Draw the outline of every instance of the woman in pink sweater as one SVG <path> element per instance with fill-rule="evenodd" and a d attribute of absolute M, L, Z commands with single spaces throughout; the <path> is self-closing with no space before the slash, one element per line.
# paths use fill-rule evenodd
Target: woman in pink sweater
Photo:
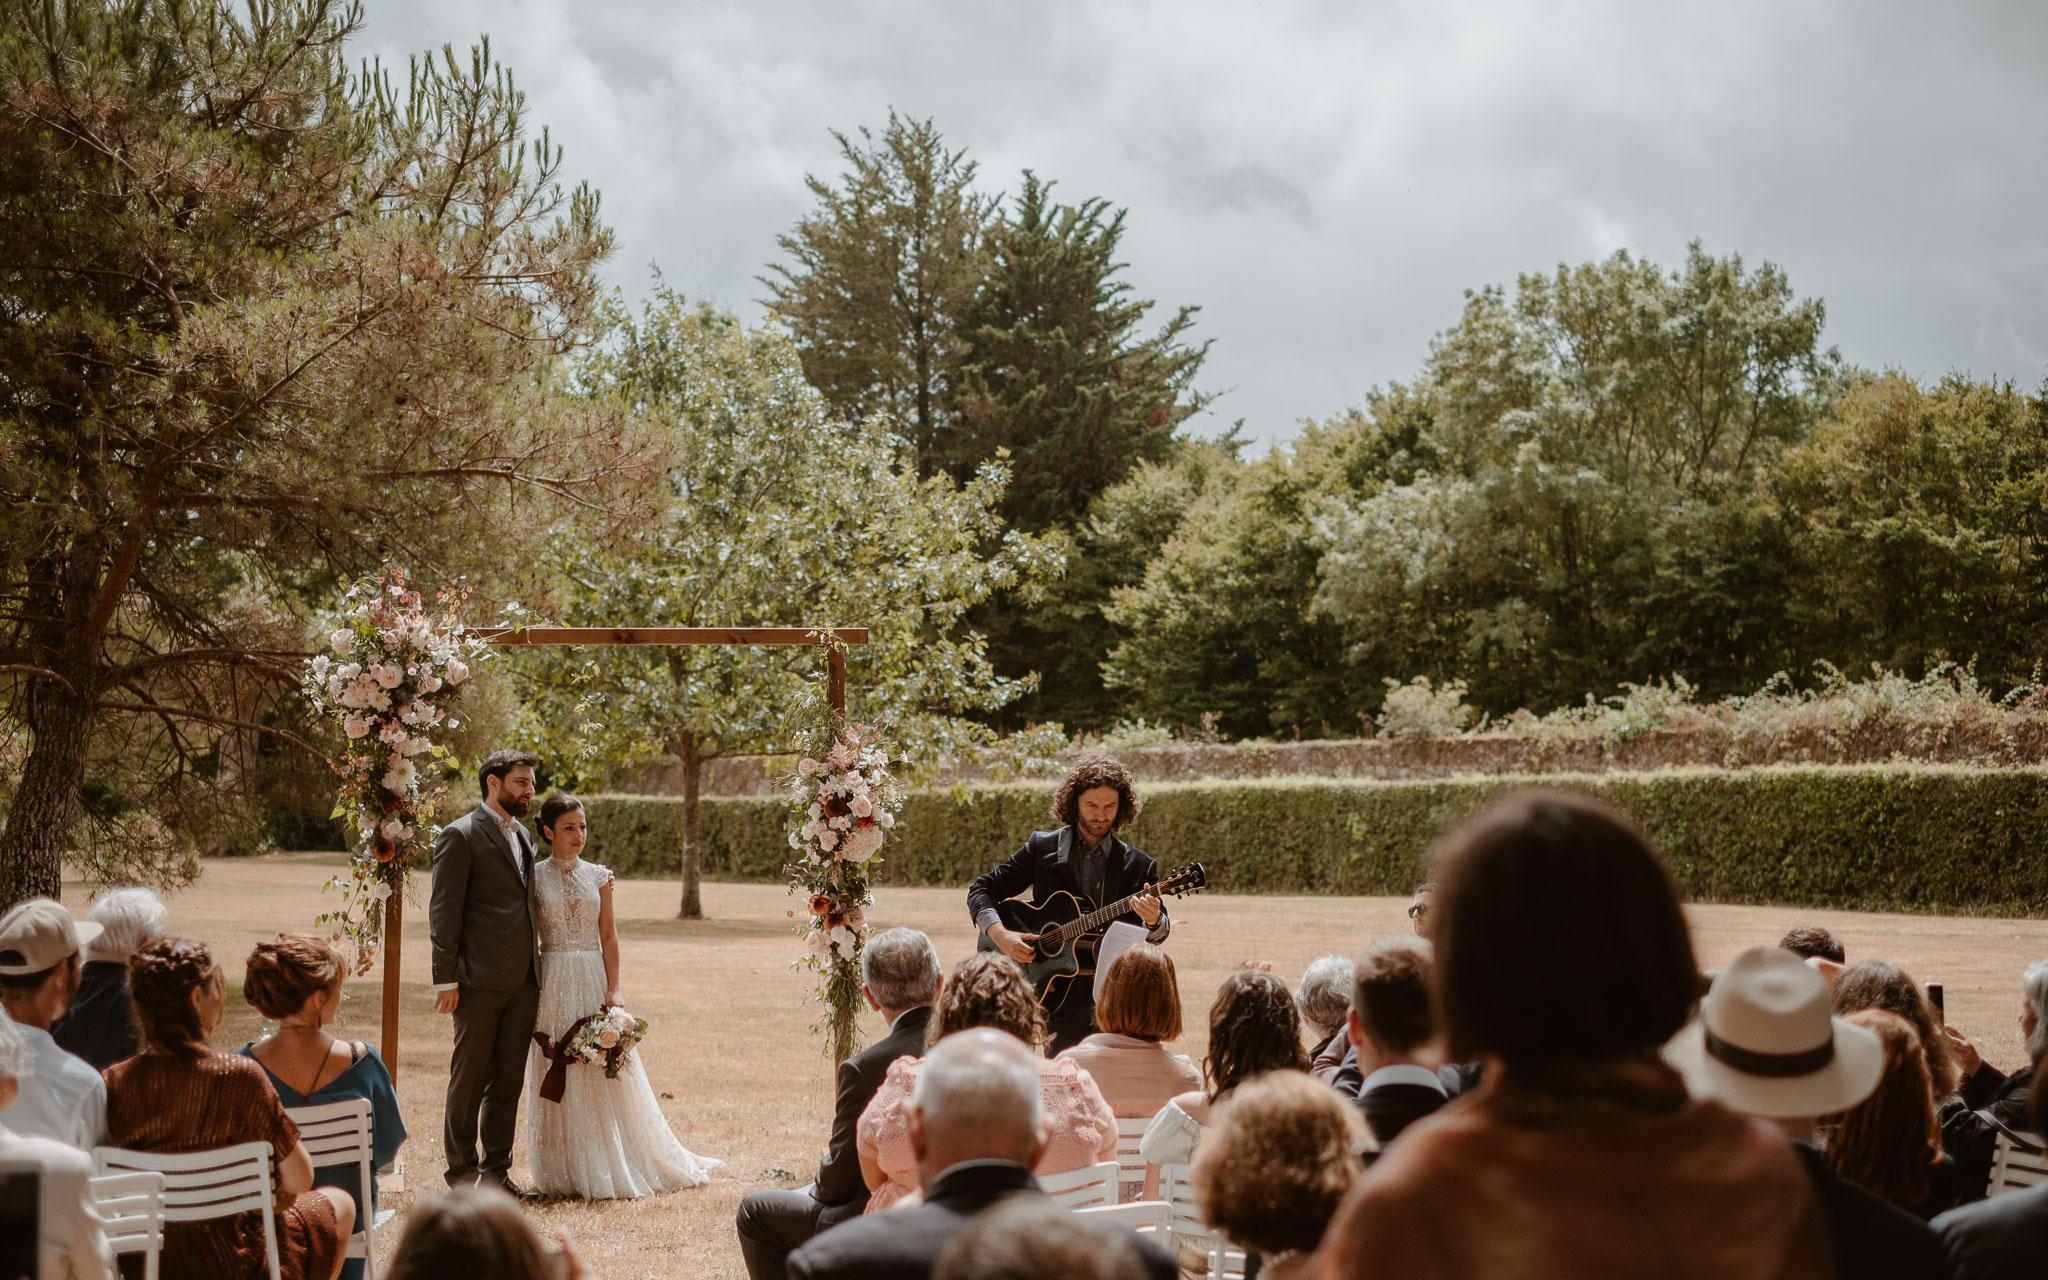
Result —
<path fill-rule="evenodd" d="M 1006 1031 L 1035 1049 L 1044 1042 L 1044 1014 L 1020 968 L 998 952 L 979 952 L 958 964 L 945 982 L 927 1031 L 927 1044 L 935 1044 L 949 1034 L 976 1026 Z M 1048 1144 L 1034 1172 L 1054 1174 L 1116 1159 L 1117 1118 L 1089 1073 L 1065 1058 L 1039 1061 Z M 905 1113 L 921 1060 L 905 1055 L 890 1065 L 884 1081 L 856 1124 L 856 1145 L 863 1176 L 871 1192 L 867 1213 L 916 1202 L 919 1191 L 916 1161 L 911 1149 Z"/>

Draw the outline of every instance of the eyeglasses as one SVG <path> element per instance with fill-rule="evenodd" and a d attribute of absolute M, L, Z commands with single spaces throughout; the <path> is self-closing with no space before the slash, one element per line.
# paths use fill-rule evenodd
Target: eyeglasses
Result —
<path fill-rule="evenodd" d="M 1427 903 L 1412 903 L 1407 909 L 1408 918 L 1414 919 L 1428 914 L 1431 906 Z"/>

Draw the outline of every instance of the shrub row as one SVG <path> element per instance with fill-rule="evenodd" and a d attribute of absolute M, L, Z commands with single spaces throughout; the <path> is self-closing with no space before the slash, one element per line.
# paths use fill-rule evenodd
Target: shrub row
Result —
<path fill-rule="evenodd" d="M 1150 785 L 1142 817 L 1127 835 L 1166 866 L 1201 860 L 1217 890 L 1242 893 L 1405 894 L 1422 875 L 1427 846 L 1440 829 L 1505 791 L 1535 783 L 1588 792 L 1632 815 L 1662 843 L 1689 895 L 1699 901 L 2026 915 L 2048 913 L 2048 770 L 1896 766 L 1698 770 L 1542 778 L 1482 778 L 1391 782 L 1333 779 L 1273 779 Z M 1017 846 L 1030 830 L 1048 826 L 1043 783 L 952 788 L 909 796 L 887 855 L 887 882 L 962 887 Z M 787 854 L 785 809 L 774 797 L 730 797 L 702 801 L 703 874 L 710 880 L 779 881 Z M 604 794 L 591 800 L 596 857 L 629 877 L 678 874 L 682 803 L 667 797 Z"/>

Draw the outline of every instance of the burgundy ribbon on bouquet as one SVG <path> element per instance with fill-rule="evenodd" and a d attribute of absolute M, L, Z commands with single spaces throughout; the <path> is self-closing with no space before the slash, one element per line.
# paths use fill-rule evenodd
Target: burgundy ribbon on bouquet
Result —
<path fill-rule="evenodd" d="M 533 1032 L 533 1039 L 543 1055 L 551 1063 L 542 1081 L 539 1092 L 542 1099 L 559 1104 L 562 1099 L 566 1084 L 566 1068 L 579 1060 L 568 1051 L 576 1037 L 585 1026 L 603 1015 L 593 1014 L 579 1019 L 552 1046 L 544 1032 Z"/>

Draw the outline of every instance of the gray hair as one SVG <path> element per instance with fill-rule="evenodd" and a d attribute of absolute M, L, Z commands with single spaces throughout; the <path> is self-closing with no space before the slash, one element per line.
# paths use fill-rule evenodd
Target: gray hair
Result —
<path fill-rule="evenodd" d="M 992 1155 L 1013 1156 L 1031 1151 L 1037 1141 L 1043 1114 L 1042 1089 L 1036 1058 L 1021 1040 L 995 1028 L 970 1028 L 945 1037 L 923 1057 L 910 1100 L 923 1118 L 927 1130 L 952 1141 L 973 1140 Z"/>
<path fill-rule="evenodd" d="M 0 1009 L 0 1080 L 19 1080 L 29 1073 L 31 1061 L 31 1052 L 26 1040 L 4 1009 Z"/>
<path fill-rule="evenodd" d="M 1302 1018 L 1324 1038 L 1334 1034 L 1344 1026 L 1351 1002 L 1355 963 L 1350 957 L 1328 953 L 1311 961 L 1297 987 L 1295 1000 Z"/>
<path fill-rule="evenodd" d="M 167 918 L 167 910 L 158 896 L 146 888 L 123 888 L 104 894 L 91 907 L 87 918 L 103 926 L 104 931 L 88 948 L 95 956 L 124 961 L 138 948 L 163 936 Z"/>
<path fill-rule="evenodd" d="M 940 964 L 934 946 L 926 934 L 913 929 L 898 927 L 879 933 L 863 948 L 861 960 L 862 979 L 876 1003 L 889 1010 L 901 1010 L 929 1005 L 936 999 L 940 976 Z"/>
<path fill-rule="evenodd" d="M 2026 1047 L 2030 1063 L 2039 1063 L 2048 1051 L 2048 959 L 2043 959 L 2029 966 L 2022 975 L 2022 986 L 2025 999 L 2034 1012 L 2035 1024 L 2032 1034 L 2027 1037 Z"/>

